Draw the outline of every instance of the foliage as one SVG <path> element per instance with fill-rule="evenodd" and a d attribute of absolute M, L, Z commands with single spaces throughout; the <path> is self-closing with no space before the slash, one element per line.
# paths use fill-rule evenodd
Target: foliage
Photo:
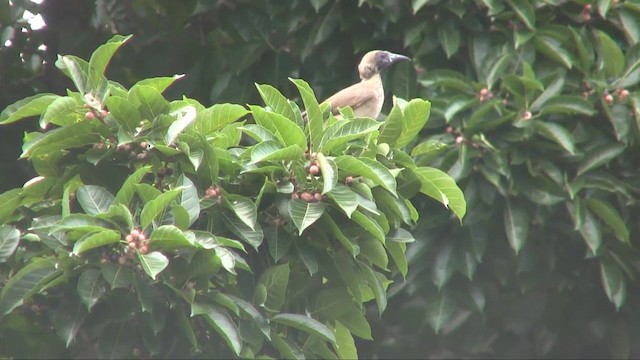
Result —
<path fill-rule="evenodd" d="M 410 270 L 405 281 L 398 272 L 384 316 L 380 320 L 374 305 L 368 311 L 374 342 L 356 342 L 361 357 L 485 357 L 520 358 L 639 357 L 640 352 L 631 339 L 639 337 L 638 300 L 637 206 L 638 70 L 639 8 L 636 1 L 612 0 L 400 0 L 186 1 L 178 2 L 120 1 L 70 2 L 47 0 L 41 10 L 50 28 L 46 42 L 40 32 L 17 32 L 16 48 L 0 52 L 9 82 L 0 83 L 0 109 L 26 96 L 44 92 L 63 93 L 65 82 L 50 78 L 57 52 L 86 55 L 112 33 L 134 33 L 136 38 L 115 57 L 108 73 L 126 85 L 161 74 L 186 73 L 185 77 L 166 90 L 167 94 L 187 94 L 203 103 L 258 103 L 260 94 L 253 89 L 253 82 L 274 84 L 288 99 L 297 96 L 297 88 L 286 81 L 287 76 L 307 79 L 320 99 L 358 79 L 354 67 L 363 53 L 374 48 L 410 55 L 413 63 L 398 64 L 385 75 L 386 94 L 408 99 L 419 97 L 431 100 L 431 117 L 419 140 L 405 148 L 419 166 L 434 166 L 453 176 L 464 189 L 469 210 L 462 227 L 427 196 L 411 199 L 422 218 L 412 232 L 417 240 L 406 247 Z M 48 43 L 42 78 L 32 79 L 19 57 L 20 49 L 36 49 L 40 40 Z M 27 123 L 1 128 L 0 137 Z M 19 30 L 22 24 L 0 21 L 0 29 L 9 24 Z"/>
<path fill-rule="evenodd" d="M 207 108 L 191 98 L 169 101 L 161 94 L 180 77 L 146 78 L 127 88 L 103 76 L 112 56 L 130 38 L 117 35 L 96 49 L 88 61 L 72 55 L 60 56 L 55 65 L 74 82 L 76 91 L 68 90 L 66 97 L 47 93 L 30 96 L 5 108 L 0 114 L 0 124 L 9 124 L 38 115 L 42 131 L 25 133 L 22 158 L 31 162 L 38 174 L 23 187 L 0 194 L 4 201 L 0 221 L 0 248 L 4 284 L 0 296 L 1 333 L 30 333 L 22 323 L 33 316 L 45 328 L 52 327 L 72 356 L 124 357 L 253 356 L 351 358 L 357 355 L 353 335 L 370 341 L 372 332 L 364 315 L 365 303 L 374 300 L 381 315 L 386 308 L 391 269 L 407 274 L 406 243 L 414 241 L 408 230 L 415 225 L 419 214 L 409 199 L 421 191 L 450 207 L 461 220 L 466 208 L 462 192 L 449 177 L 429 167 L 417 166 L 402 148 L 415 138 L 430 114 L 429 101 L 396 99 L 392 115 L 382 122 L 368 118 L 353 118 L 345 111 L 345 120 L 336 120 L 304 80 L 291 79 L 300 92 L 309 119 L 304 121 L 299 107 L 270 85 L 255 85 L 267 106 L 219 103 Z M 14 357 L 32 353 L 20 343 L 2 349 Z"/>

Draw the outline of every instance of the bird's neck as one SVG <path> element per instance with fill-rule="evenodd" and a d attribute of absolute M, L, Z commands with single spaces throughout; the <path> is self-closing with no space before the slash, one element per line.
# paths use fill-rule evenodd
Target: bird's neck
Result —
<path fill-rule="evenodd" d="M 363 83 L 367 83 L 374 86 L 382 86 L 382 81 L 381 77 L 379 73 L 376 73 L 371 76 L 367 78 L 362 78 L 361 82 Z"/>

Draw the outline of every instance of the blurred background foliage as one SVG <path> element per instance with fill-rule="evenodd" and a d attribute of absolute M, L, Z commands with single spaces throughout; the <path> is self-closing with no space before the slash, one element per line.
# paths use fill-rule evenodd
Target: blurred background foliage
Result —
<path fill-rule="evenodd" d="M 640 45 L 640 2 L 617 0 L 477 0 L 473 1 L 403 0 L 184 1 L 44 0 L 40 5 L 24 0 L 0 3 L 0 108 L 40 91 L 61 94 L 72 85 L 53 68 L 57 54 L 74 54 L 87 59 L 93 49 L 116 33 L 136 35 L 110 64 L 108 77 L 128 86 L 142 78 L 185 73 L 185 77 L 170 88 L 168 97 L 180 98 L 183 94 L 205 103 L 260 103 L 254 83 L 270 83 L 291 98 L 297 93 L 286 77 L 300 77 L 311 83 L 320 99 L 357 80 L 356 64 L 366 50 L 383 49 L 411 56 L 414 63 L 398 65 L 385 74 L 386 92 L 407 99 L 421 96 L 433 102 L 431 118 L 413 152 L 418 165 L 435 166 L 451 174 L 465 192 L 469 212 L 462 225 L 440 206 L 426 197 L 419 202 L 422 221 L 413 232 L 418 241 L 407 249 L 411 270 L 405 282 L 398 276 L 387 310 L 380 319 L 372 307 L 374 341 L 359 343 L 359 355 L 364 358 L 459 358 L 463 357 L 532 358 L 639 358 L 640 337 L 638 225 L 640 106 Z M 26 163 L 18 162 L 23 131 L 36 129 L 36 123 L 22 123 L 0 129 L 0 192 L 21 185 L 32 176 Z M 24 17 L 25 11 L 42 16 L 47 26 L 36 30 Z"/>

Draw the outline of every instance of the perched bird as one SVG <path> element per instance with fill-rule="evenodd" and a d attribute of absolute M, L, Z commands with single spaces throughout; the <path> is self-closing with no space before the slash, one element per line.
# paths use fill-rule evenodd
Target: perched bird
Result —
<path fill-rule="evenodd" d="M 411 61 L 408 57 L 386 51 L 374 50 L 365 54 L 358 66 L 359 74 L 361 81 L 346 88 L 339 91 L 322 102 L 325 103 L 330 103 L 333 115 L 339 114 L 339 109 L 347 106 L 351 107 L 356 117 L 369 117 L 376 119 L 380 113 L 384 102 L 384 93 L 380 71 L 399 61 Z"/>

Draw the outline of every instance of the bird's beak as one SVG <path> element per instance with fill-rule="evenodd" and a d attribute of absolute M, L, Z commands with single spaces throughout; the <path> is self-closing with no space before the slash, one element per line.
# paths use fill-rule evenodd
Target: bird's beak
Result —
<path fill-rule="evenodd" d="M 403 61 L 410 61 L 412 60 L 408 57 L 403 55 L 392 53 L 389 52 L 389 59 L 391 63 L 392 64 Z"/>

